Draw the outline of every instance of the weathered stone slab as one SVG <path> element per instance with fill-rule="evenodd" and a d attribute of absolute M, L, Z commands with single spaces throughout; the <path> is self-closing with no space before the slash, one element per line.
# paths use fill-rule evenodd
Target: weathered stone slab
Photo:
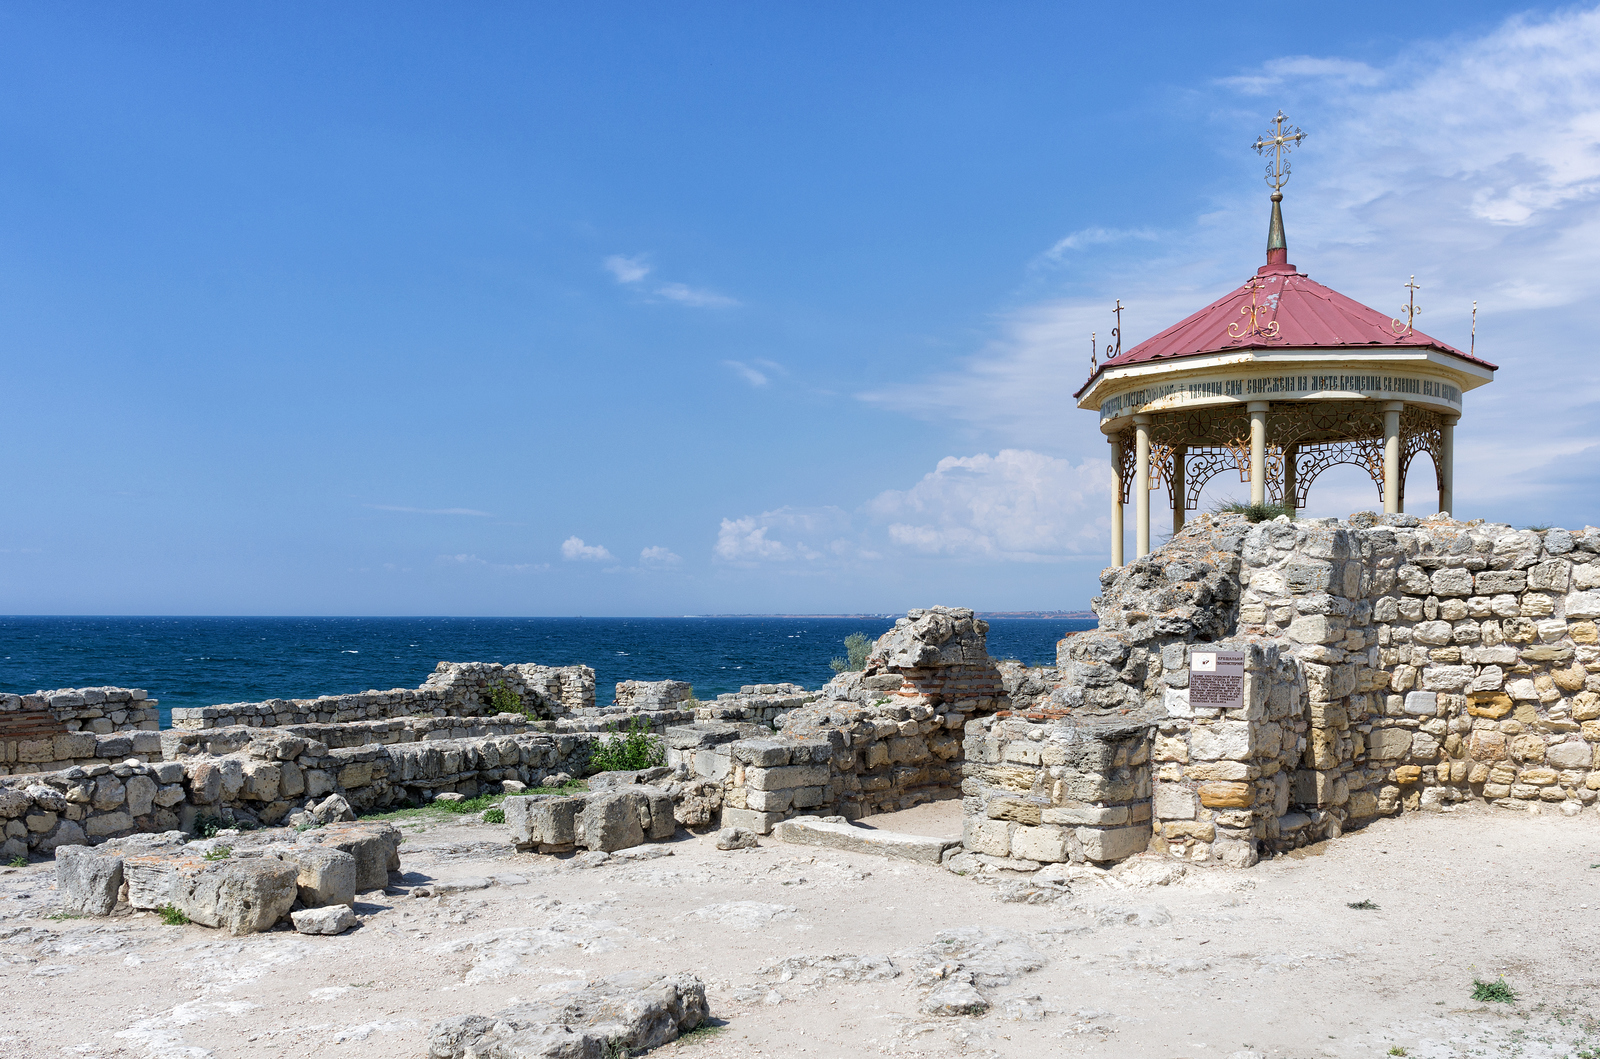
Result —
<path fill-rule="evenodd" d="M 299 845 L 324 846 L 350 854 L 356 860 L 357 872 L 355 887 L 357 893 L 383 889 L 388 883 L 388 872 L 400 869 L 398 847 L 403 837 L 398 829 L 387 823 L 352 823 L 332 825 L 303 832 L 298 841 Z"/>
<path fill-rule="evenodd" d="M 336 935 L 358 925 L 359 921 L 350 907 L 343 904 L 333 904 L 326 907 L 309 908 L 291 913 L 291 920 L 295 930 L 303 934 Z"/>
<path fill-rule="evenodd" d="M 105 854 L 86 846 L 65 846 L 58 849 L 55 857 L 57 889 L 61 903 L 67 910 L 87 915 L 106 916 L 115 908 L 118 894 L 123 883 L 123 858 L 115 853 Z"/>
<path fill-rule="evenodd" d="M 819 846 L 938 865 L 945 850 L 960 844 L 959 838 L 939 838 L 872 829 L 849 824 L 802 817 L 778 823 L 772 833 L 783 842 Z"/>
<path fill-rule="evenodd" d="M 314 846 L 288 848 L 281 853 L 284 860 L 295 865 L 297 869 L 297 888 L 300 902 L 309 909 L 335 905 L 353 906 L 359 877 L 359 866 L 354 856 L 336 848 Z"/>

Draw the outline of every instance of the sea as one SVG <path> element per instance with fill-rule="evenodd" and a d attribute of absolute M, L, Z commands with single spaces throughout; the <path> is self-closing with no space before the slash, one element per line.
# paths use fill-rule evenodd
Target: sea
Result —
<path fill-rule="evenodd" d="M 684 679 L 703 700 L 751 684 L 789 682 L 816 689 L 832 677 L 829 660 L 845 655 L 844 637 L 858 631 L 874 640 L 893 625 L 893 618 L 777 617 L 629 618 L 21 617 L 0 617 L 0 692 L 19 693 L 67 687 L 110 686 L 142 688 L 159 701 L 162 726 L 169 727 L 171 708 L 417 687 L 441 661 L 589 665 L 597 671 L 597 702 L 609 703 L 615 682 L 626 680 Z M 988 650 L 994 659 L 1015 658 L 1029 665 L 1054 665 L 1056 641 L 1068 632 L 1095 628 L 1094 619 L 991 618 Z"/>

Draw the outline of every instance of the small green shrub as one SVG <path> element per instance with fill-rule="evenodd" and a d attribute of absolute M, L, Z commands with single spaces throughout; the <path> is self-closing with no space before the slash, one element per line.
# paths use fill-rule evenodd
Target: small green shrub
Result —
<path fill-rule="evenodd" d="M 542 786 L 530 789 L 525 793 L 536 795 L 559 794 L 566 794 L 578 791 L 585 791 L 589 788 L 585 780 L 577 779 L 570 779 L 564 783 L 552 786 Z"/>
<path fill-rule="evenodd" d="M 1361 910 L 1378 910 L 1379 906 L 1368 898 L 1361 901 L 1348 903 L 1348 907 L 1352 909 Z"/>
<path fill-rule="evenodd" d="M 72 920 L 86 918 L 85 914 L 62 910 L 51 913 L 44 918 L 53 921 L 59 921 Z"/>
<path fill-rule="evenodd" d="M 1513 1003 L 1517 1000 L 1516 995 L 1502 978 L 1492 982 L 1486 982 L 1475 978 L 1471 999 L 1482 1002 Z"/>
<path fill-rule="evenodd" d="M 210 861 L 219 861 L 231 858 L 232 847 L 228 846 L 218 846 L 206 851 L 203 855 L 203 859 Z"/>
<path fill-rule="evenodd" d="M 496 806 L 483 811 L 482 816 L 483 821 L 487 823 L 498 824 L 505 824 L 505 812 L 503 808 Z"/>
<path fill-rule="evenodd" d="M 28 861 L 25 855 L 20 855 L 7 862 L 7 866 L 13 868 L 27 867 Z"/>
<path fill-rule="evenodd" d="M 831 669 L 836 673 L 851 671 L 862 671 L 865 667 L 866 659 L 871 650 L 872 642 L 864 633 L 856 632 L 848 635 L 844 641 L 847 651 L 846 657 L 834 657 L 829 664 Z"/>
<path fill-rule="evenodd" d="M 1387 1055 L 1398 1057 L 1406 1057 L 1408 1053 L 1406 1048 L 1399 1046 L 1391 1046 L 1388 1051 Z"/>
<path fill-rule="evenodd" d="M 171 904 L 164 904 L 157 910 L 165 924 L 179 926 L 190 923 L 190 919 L 182 910 Z"/>
<path fill-rule="evenodd" d="M 1218 504 L 1213 509 L 1214 513 L 1223 514 L 1244 514 L 1252 524 L 1275 519 L 1281 516 L 1296 517 L 1295 509 L 1276 503 L 1267 503 L 1255 504 L 1229 500 Z"/>
<path fill-rule="evenodd" d="M 591 772 L 627 771 L 658 767 L 665 764 L 665 746 L 661 739 L 650 734 L 648 722 L 643 717 L 636 717 L 627 728 L 619 731 L 614 722 L 607 726 L 607 737 L 591 748 L 589 766 Z"/>
<path fill-rule="evenodd" d="M 520 696 L 503 682 L 497 682 L 489 688 L 489 706 L 498 713 L 510 713 L 521 714 L 532 719 L 537 719 L 533 713 L 523 702 Z"/>
<path fill-rule="evenodd" d="M 220 817 L 207 814 L 198 814 L 194 824 L 196 834 L 203 838 L 214 838 L 218 832 L 230 826 L 227 822 Z"/>

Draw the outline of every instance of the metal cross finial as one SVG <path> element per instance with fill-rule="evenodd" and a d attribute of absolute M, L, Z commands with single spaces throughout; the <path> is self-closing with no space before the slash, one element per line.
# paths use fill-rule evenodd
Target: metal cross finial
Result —
<path fill-rule="evenodd" d="M 1285 127 L 1286 116 L 1279 110 L 1274 119 L 1274 128 L 1269 136 L 1261 136 L 1252 146 L 1258 153 L 1264 155 L 1271 151 L 1274 159 L 1268 164 L 1265 179 L 1277 194 L 1290 176 L 1290 165 L 1286 156 L 1288 152 L 1306 138 L 1306 134 L 1296 126 Z"/>
<path fill-rule="evenodd" d="M 1122 350 L 1121 335 L 1121 313 L 1124 308 L 1118 298 L 1114 310 L 1117 320 L 1117 324 L 1110 333 L 1115 340 L 1114 344 L 1110 343 L 1105 347 L 1105 355 L 1108 360 L 1113 359 L 1121 354 Z"/>
<path fill-rule="evenodd" d="M 1421 308 L 1415 305 L 1415 292 L 1422 288 L 1415 283 L 1415 278 L 1413 274 L 1405 287 L 1409 290 L 1408 303 L 1404 307 L 1406 314 L 1406 319 L 1403 324 L 1398 318 L 1391 320 L 1391 329 L 1396 337 L 1407 337 L 1413 332 L 1414 316 L 1421 312 Z"/>
<path fill-rule="evenodd" d="M 1269 306 L 1258 304 L 1257 295 L 1265 286 L 1258 280 L 1254 280 L 1246 287 L 1251 293 L 1250 305 L 1241 306 L 1239 314 L 1249 316 L 1248 325 L 1242 320 L 1229 325 L 1228 330 L 1230 337 L 1237 338 L 1258 336 L 1270 339 L 1278 337 L 1280 326 L 1276 320 L 1263 323 Z"/>
<path fill-rule="evenodd" d="M 1471 344 L 1469 348 L 1469 355 L 1475 355 L 1475 342 L 1476 324 L 1477 302 L 1475 299 L 1473 302 L 1471 322 Z"/>

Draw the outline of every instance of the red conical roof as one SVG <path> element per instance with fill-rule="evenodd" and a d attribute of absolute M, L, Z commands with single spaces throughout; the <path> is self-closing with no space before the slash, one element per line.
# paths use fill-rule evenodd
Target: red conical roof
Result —
<path fill-rule="evenodd" d="M 1384 347 L 1434 349 L 1495 371 L 1496 366 L 1414 329 L 1403 337 L 1396 337 L 1389 316 L 1313 281 L 1287 263 L 1273 263 L 1260 268 L 1249 282 L 1114 359 L 1104 362 L 1077 395 L 1081 395 L 1102 371 L 1123 366 L 1234 351 L 1348 348 L 1355 352 Z M 1260 286 L 1254 295 L 1258 309 L 1257 322 L 1267 331 L 1273 321 L 1279 326 L 1274 338 L 1258 334 L 1229 335 L 1230 327 L 1238 334 L 1250 329 L 1251 287 Z"/>

